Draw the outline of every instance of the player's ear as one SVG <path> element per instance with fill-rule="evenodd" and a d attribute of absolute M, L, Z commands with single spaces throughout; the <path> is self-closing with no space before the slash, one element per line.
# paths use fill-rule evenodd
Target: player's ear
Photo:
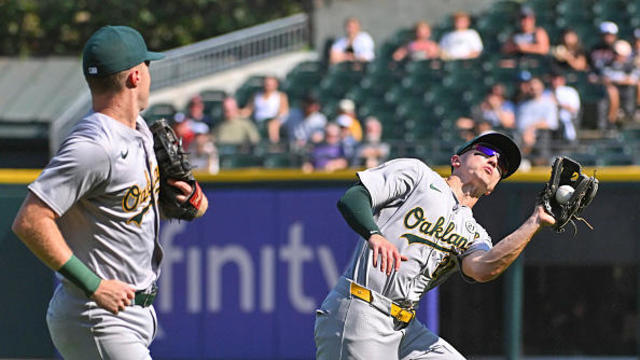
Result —
<path fill-rule="evenodd" d="M 127 76 L 127 87 L 131 87 L 132 88 L 137 87 L 140 81 L 141 81 L 141 77 L 140 70 L 136 68 L 132 68 L 129 72 Z"/>
<path fill-rule="evenodd" d="M 451 156 L 450 161 L 451 166 L 455 168 L 459 167 L 461 164 L 461 159 L 460 155 L 455 154 Z"/>

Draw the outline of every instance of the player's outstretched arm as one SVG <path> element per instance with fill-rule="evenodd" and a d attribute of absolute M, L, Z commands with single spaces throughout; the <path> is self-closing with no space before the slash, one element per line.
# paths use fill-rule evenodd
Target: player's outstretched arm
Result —
<path fill-rule="evenodd" d="M 539 205 L 534 208 L 533 213 L 519 228 L 496 244 L 490 251 L 478 251 L 464 258 L 462 262 L 462 270 L 465 275 L 479 282 L 486 282 L 495 279 L 511 265 L 524 249 L 532 238 L 542 227 L 554 225 L 555 220 Z"/>
<path fill-rule="evenodd" d="M 25 245 L 46 265 L 53 270 L 59 272 L 79 287 L 100 306 L 114 313 L 124 309 L 134 296 L 135 290 L 129 285 L 117 280 L 102 280 L 75 257 L 63 237 L 55 221 L 57 216 L 53 210 L 32 193 L 29 192 L 12 225 L 12 230 Z"/>

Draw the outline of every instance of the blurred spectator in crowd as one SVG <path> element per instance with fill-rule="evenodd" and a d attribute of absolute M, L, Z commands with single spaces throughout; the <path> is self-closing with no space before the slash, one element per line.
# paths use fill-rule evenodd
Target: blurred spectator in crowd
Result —
<path fill-rule="evenodd" d="M 562 128 L 562 134 L 564 139 L 574 143 L 577 139 L 577 133 L 576 128 L 579 127 L 580 122 L 578 117 L 579 115 L 581 104 L 579 95 L 576 89 L 566 85 L 566 80 L 564 76 L 561 72 L 554 72 L 551 76 L 551 88 L 557 104 L 558 110 L 558 116 L 559 122 Z"/>
<path fill-rule="evenodd" d="M 408 57 L 411 61 L 438 58 L 439 54 L 439 48 L 437 43 L 431 39 L 431 26 L 425 21 L 420 21 L 415 26 L 415 38 L 407 44 L 397 49 L 392 56 L 393 60 L 398 62 L 403 60 Z"/>
<path fill-rule="evenodd" d="M 599 29 L 601 36 L 601 40 L 589 51 L 589 61 L 591 69 L 600 74 L 604 68 L 612 63 L 616 55 L 613 46 L 617 39 L 618 27 L 614 22 L 606 21 L 599 24 Z"/>
<path fill-rule="evenodd" d="M 459 118 L 456 123 L 458 129 L 463 139 L 469 140 L 479 134 L 494 129 L 511 129 L 515 128 L 515 107 L 513 103 L 506 98 L 505 93 L 506 91 L 504 85 L 499 83 L 492 86 L 481 103 L 473 108 L 471 118 L 465 117 Z"/>
<path fill-rule="evenodd" d="M 440 41 L 441 59 L 448 60 L 470 59 L 478 57 L 481 53 L 483 49 L 482 41 L 477 31 L 469 28 L 471 21 L 469 14 L 465 12 L 457 12 L 453 14 L 454 30 L 445 34 Z"/>
<path fill-rule="evenodd" d="M 197 133 L 209 133 L 210 127 L 206 123 L 198 121 L 193 120 L 189 118 L 182 112 L 177 112 L 174 116 L 172 127 L 177 137 L 181 139 L 183 147 L 187 150 L 194 139 Z"/>
<path fill-rule="evenodd" d="M 615 124 L 618 120 L 620 106 L 626 116 L 630 118 L 634 116 L 636 105 L 636 94 L 638 82 L 640 78 L 639 69 L 635 68 L 631 57 L 632 51 L 631 45 L 626 40 L 617 40 L 613 46 L 615 55 L 614 59 L 602 69 L 602 78 L 606 88 L 610 106 L 609 119 L 611 125 Z"/>
<path fill-rule="evenodd" d="M 374 58 L 374 49 L 375 45 L 373 40 L 367 32 L 361 31 L 360 21 L 354 17 L 349 17 L 345 22 L 345 30 L 346 36 L 341 37 L 333 43 L 330 52 L 330 63 L 335 64 L 347 61 L 352 62 L 371 62 Z"/>
<path fill-rule="evenodd" d="M 353 165 L 369 168 L 374 167 L 379 165 L 388 159 L 390 151 L 390 145 L 381 141 L 383 129 L 381 122 L 377 118 L 370 116 L 365 121 L 365 132 L 364 141 L 356 148 L 356 155 Z"/>
<path fill-rule="evenodd" d="M 210 127 L 214 126 L 212 118 L 208 115 L 204 113 L 205 107 L 201 97 L 197 95 L 190 99 L 188 106 L 186 117 L 190 120 L 196 122 L 201 122 L 206 124 Z"/>
<path fill-rule="evenodd" d="M 514 104 L 506 98 L 504 85 L 500 84 L 494 84 L 491 88 L 487 95 L 478 108 L 478 112 L 477 117 L 474 117 L 478 123 L 487 123 L 491 128 L 483 129 L 479 129 L 483 132 L 495 128 L 511 129 L 515 127 L 515 111 Z"/>
<path fill-rule="evenodd" d="M 315 170 L 321 170 L 331 172 L 337 170 L 348 168 L 348 161 L 344 153 L 344 150 L 341 143 L 340 133 L 341 131 L 339 126 L 334 123 L 328 123 L 325 128 L 325 133 L 323 142 L 314 146 L 309 155 L 309 159 L 303 163 L 302 170 L 305 172 L 311 172 Z"/>
<path fill-rule="evenodd" d="M 268 76 L 264 78 L 263 86 L 263 90 L 257 93 L 253 98 L 241 112 L 242 117 L 248 118 L 252 115 L 259 129 L 266 134 L 270 142 L 277 143 L 280 141 L 280 129 L 282 124 L 285 121 L 289 111 L 289 104 L 287 94 L 278 90 L 279 82 L 275 76 Z"/>
<path fill-rule="evenodd" d="M 362 141 L 363 134 L 362 127 L 356 115 L 355 110 L 355 105 L 353 101 L 349 99 L 342 99 L 339 103 L 338 107 L 339 113 L 336 119 L 336 123 L 345 124 L 348 129 L 350 134 L 356 142 Z"/>
<path fill-rule="evenodd" d="M 634 66 L 635 67 L 639 69 L 640 69 L 640 28 L 634 29 L 633 36 L 632 51 L 632 55 Z"/>
<path fill-rule="evenodd" d="M 213 129 L 214 140 L 219 144 L 240 145 L 254 145 L 260 141 L 260 135 L 254 123 L 242 116 L 234 97 L 227 97 L 223 102 L 223 106 L 224 120 Z"/>
<path fill-rule="evenodd" d="M 538 78 L 533 77 L 529 82 L 529 97 L 517 105 L 516 112 L 516 126 L 522 138 L 522 152 L 525 157 L 529 156 L 536 145 L 540 151 L 539 155 L 544 161 L 548 161 L 548 143 L 550 139 L 550 132 L 541 130 L 557 130 L 558 126 L 558 120 L 557 107 L 551 96 L 544 96 L 545 88 L 543 82 Z"/>
<path fill-rule="evenodd" d="M 632 60 L 635 69 L 640 69 L 640 28 L 636 28 L 633 33 L 632 56 Z M 640 105 L 640 89 L 636 93 L 636 105 Z"/>
<path fill-rule="evenodd" d="M 512 98 L 515 105 L 519 104 L 526 100 L 528 100 L 531 96 L 530 82 L 532 78 L 532 74 L 527 70 L 523 70 L 518 73 L 517 78 L 517 86 L 516 91 Z"/>
<path fill-rule="evenodd" d="M 302 100 L 301 108 L 296 108 L 291 110 L 286 121 L 287 132 L 292 145 L 297 148 L 301 148 L 305 146 L 310 142 L 318 142 L 322 140 L 325 125 L 327 124 L 327 119 L 325 115 L 320 112 L 320 104 L 313 96 L 309 95 Z"/>
<path fill-rule="evenodd" d="M 202 132 L 203 129 L 199 129 L 195 134 L 195 138 L 191 143 L 188 149 L 191 164 L 194 170 L 206 172 L 214 174 L 219 172 L 219 161 L 217 149 L 214 144 L 210 132 Z"/>
<path fill-rule="evenodd" d="M 351 128 L 353 124 L 357 120 L 350 116 L 344 114 L 336 117 L 336 123 L 340 128 L 340 142 L 342 146 L 344 154 L 347 159 L 352 160 L 355 155 L 355 152 L 359 142 L 353 135 Z"/>
<path fill-rule="evenodd" d="M 584 49 L 577 33 L 572 29 L 565 29 L 562 33 L 561 43 L 552 48 L 552 52 L 555 67 L 559 70 L 565 70 L 586 71 L 588 68 L 586 53 Z"/>
<path fill-rule="evenodd" d="M 503 46 L 502 50 L 505 54 L 514 55 L 548 55 L 550 46 L 548 35 L 545 29 L 536 25 L 536 20 L 534 10 L 528 7 L 523 7 L 520 14 L 519 31 L 514 33 Z"/>

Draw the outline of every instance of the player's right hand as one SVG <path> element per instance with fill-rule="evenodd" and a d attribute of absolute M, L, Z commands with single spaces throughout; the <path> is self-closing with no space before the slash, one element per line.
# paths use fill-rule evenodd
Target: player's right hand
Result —
<path fill-rule="evenodd" d="M 116 314 L 120 311 L 126 310 L 124 309 L 131 304 L 131 300 L 135 298 L 135 289 L 130 285 L 118 280 L 102 280 L 97 289 L 91 297 L 99 306 L 115 314 Z"/>
<path fill-rule="evenodd" d="M 380 256 L 380 270 L 388 275 L 390 275 L 395 266 L 395 271 L 398 271 L 400 267 L 401 261 L 405 261 L 409 259 L 405 256 L 401 255 L 395 245 L 390 242 L 380 234 L 374 234 L 368 239 L 369 246 L 373 251 L 373 266 L 378 268 L 378 256 Z"/>

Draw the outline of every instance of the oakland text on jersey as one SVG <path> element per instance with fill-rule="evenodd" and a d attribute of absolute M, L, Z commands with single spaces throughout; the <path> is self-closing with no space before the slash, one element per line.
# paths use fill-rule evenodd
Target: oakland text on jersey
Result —
<path fill-rule="evenodd" d="M 122 207 L 125 212 L 132 212 L 137 210 L 140 204 L 147 204 L 132 217 L 126 221 L 127 224 L 134 223 L 139 227 L 140 227 L 144 216 L 148 211 L 152 203 L 151 203 L 150 199 L 152 188 L 150 178 L 148 173 L 145 169 L 145 173 L 146 185 L 142 191 L 136 183 L 128 188 L 125 193 L 122 200 Z M 157 166 L 154 168 L 153 189 L 155 190 L 156 196 L 159 191 L 159 170 Z"/>
<path fill-rule="evenodd" d="M 410 244 L 415 243 L 421 243 L 429 246 L 435 249 L 448 253 L 460 253 L 466 250 L 471 244 L 467 238 L 453 232 L 455 229 L 455 223 L 450 222 L 444 227 L 446 221 L 444 217 L 440 216 L 434 223 L 430 222 L 426 219 L 424 210 L 420 207 L 415 207 L 406 214 L 404 218 L 404 224 L 407 229 L 417 229 L 423 234 L 436 240 L 440 240 L 445 243 L 452 246 L 447 248 L 427 239 L 410 233 L 403 234 L 401 237 L 405 237 Z M 479 237 L 479 233 L 475 233 L 475 238 Z"/>

